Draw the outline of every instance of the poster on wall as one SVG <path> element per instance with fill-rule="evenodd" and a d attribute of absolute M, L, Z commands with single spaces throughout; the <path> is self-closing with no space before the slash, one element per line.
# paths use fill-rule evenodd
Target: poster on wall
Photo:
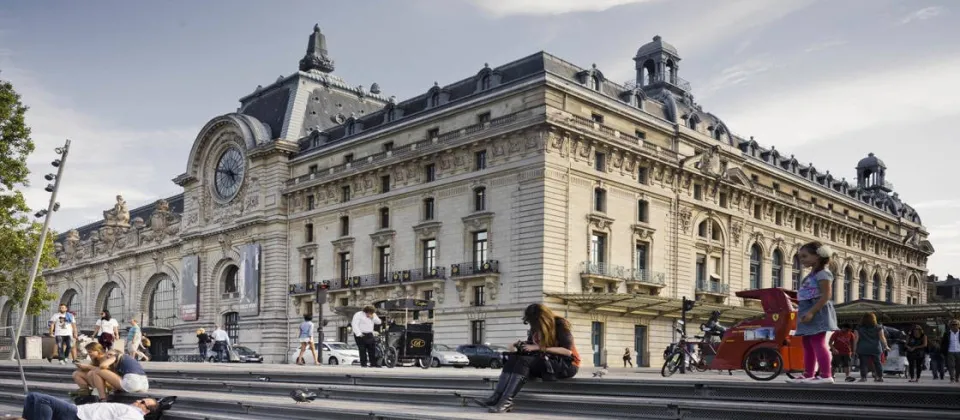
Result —
<path fill-rule="evenodd" d="M 240 316 L 258 316 L 260 308 L 259 292 L 260 290 L 260 244 L 248 244 L 241 247 L 240 251 L 241 255 L 241 266 L 238 272 L 238 284 L 240 299 L 239 310 Z"/>
<path fill-rule="evenodd" d="M 181 286 L 181 295 L 180 316 L 183 321 L 194 321 L 198 319 L 199 307 L 199 256 L 187 256 L 182 259 Z"/>

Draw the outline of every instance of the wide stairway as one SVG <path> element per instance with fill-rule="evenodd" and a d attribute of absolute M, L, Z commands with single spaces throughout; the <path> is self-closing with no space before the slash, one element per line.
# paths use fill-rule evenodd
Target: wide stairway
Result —
<path fill-rule="evenodd" d="M 352 419 L 489 419 L 492 415 L 469 402 L 470 398 L 488 396 L 495 385 L 497 372 L 451 369 L 420 370 L 416 368 L 372 369 L 278 365 L 229 365 L 170 363 L 150 363 L 145 366 L 150 377 L 150 396 L 178 395 L 176 406 L 163 417 L 177 420 Z M 960 419 L 960 386 L 941 381 L 916 384 L 874 384 L 794 385 L 782 381 L 760 382 L 713 380 L 662 379 L 644 375 L 591 378 L 588 369 L 582 371 L 584 377 L 558 382 L 529 382 L 518 398 L 515 412 L 497 416 L 506 419 L 734 419 L 738 420 L 809 419 Z M 42 363 L 24 365 L 31 390 L 64 397 L 75 388 L 69 376 L 73 367 Z M 24 398 L 16 365 L 5 361 L 0 364 L 0 414 L 18 414 Z M 311 404 L 295 404 L 288 395 L 297 387 L 315 391 L 320 397 Z M 138 396 L 126 395 L 130 402 Z"/>

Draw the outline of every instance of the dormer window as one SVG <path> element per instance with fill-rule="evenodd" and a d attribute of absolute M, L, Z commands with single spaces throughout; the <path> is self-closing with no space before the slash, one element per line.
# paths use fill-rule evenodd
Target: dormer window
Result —
<path fill-rule="evenodd" d="M 588 86 L 591 90 L 598 91 L 600 90 L 600 82 L 597 76 L 592 75 L 588 77 Z"/>
<path fill-rule="evenodd" d="M 481 90 L 486 90 L 490 89 L 491 85 L 490 76 L 488 75 L 484 75 L 483 77 L 482 75 L 480 82 L 480 86 Z"/>
<path fill-rule="evenodd" d="M 432 107 L 436 107 L 440 105 L 440 92 L 436 92 L 431 95 L 431 97 L 430 102 Z"/>

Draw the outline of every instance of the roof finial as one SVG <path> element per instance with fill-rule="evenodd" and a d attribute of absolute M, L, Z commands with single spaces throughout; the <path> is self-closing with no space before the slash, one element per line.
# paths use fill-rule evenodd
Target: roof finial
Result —
<path fill-rule="evenodd" d="M 299 67 L 300 71 L 305 71 L 318 70 L 325 73 L 331 73 L 334 69 L 334 62 L 327 55 L 325 37 L 320 30 L 319 24 L 316 24 L 309 38 L 305 56 L 300 60 Z"/>

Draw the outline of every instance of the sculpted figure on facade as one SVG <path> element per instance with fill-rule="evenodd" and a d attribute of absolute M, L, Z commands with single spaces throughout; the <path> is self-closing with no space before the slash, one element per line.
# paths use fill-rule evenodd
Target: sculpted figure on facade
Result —
<path fill-rule="evenodd" d="M 712 146 L 702 154 L 698 166 L 702 173 L 709 176 L 718 176 L 722 174 L 722 166 L 719 154 L 719 148 L 716 146 Z"/>
<path fill-rule="evenodd" d="M 128 227 L 130 222 L 130 216 L 126 202 L 120 194 L 115 197 L 117 201 L 113 209 L 104 211 L 104 215 L 105 225 L 107 226 Z"/>
<path fill-rule="evenodd" d="M 147 240 L 159 242 L 166 237 L 175 235 L 180 228 L 176 225 L 179 221 L 177 216 L 169 209 L 169 204 L 166 200 L 162 199 L 157 201 L 154 212 L 150 217 L 150 232 Z"/>

